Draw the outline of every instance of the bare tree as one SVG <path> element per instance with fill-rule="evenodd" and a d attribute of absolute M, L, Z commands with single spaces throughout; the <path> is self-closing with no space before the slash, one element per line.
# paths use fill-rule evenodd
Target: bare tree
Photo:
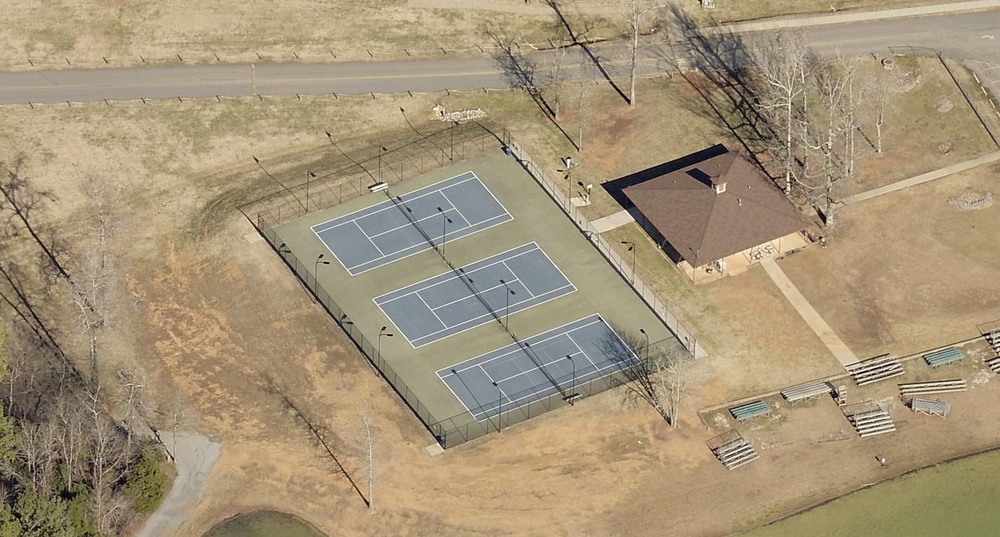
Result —
<path fill-rule="evenodd" d="M 856 135 L 859 129 L 858 113 L 866 95 L 867 86 L 863 81 L 859 80 L 861 63 L 861 58 L 849 58 L 839 57 L 836 67 L 840 72 L 844 85 L 844 95 L 840 102 L 840 114 L 842 118 L 844 137 L 843 176 L 848 178 L 854 175 L 857 154 L 856 145 Z"/>
<path fill-rule="evenodd" d="M 796 158 L 795 143 L 798 139 L 794 134 L 798 129 L 797 119 L 804 117 L 807 81 L 814 64 L 814 54 L 805 44 L 801 35 L 778 32 L 758 38 L 751 50 L 760 81 L 755 91 L 757 106 L 778 138 L 777 143 L 769 143 L 768 148 L 776 161 L 780 163 L 784 171 L 785 184 L 784 189 L 787 196 L 791 194 L 795 173 Z"/>
<path fill-rule="evenodd" d="M 687 374 L 686 361 L 692 357 L 685 348 L 676 341 L 671 340 L 650 345 L 645 338 L 624 332 L 618 332 L 630 352 L 622 354 L 619 341 L 602 342 L 605 352 L 612 356 L 621 356 L 620 368 L 627 379 L 624 395 L 627 402 L 643 402 L 652 408 L 667 423 L 672 427 L 677 427 L 679 410 L 687 385 Z"/>
<path fill-rule="evenodd" d="M 883 127 L 886 115 L 887 106 L 892 92 L 892 79 L 889 73 L 884 70 L 879 70 L 874 76 L 870 78 L 870 84 L 869 91 L 872 98 L 874 121 L 876 132 L 876 153 L 880 154 L 883 153 Z"/>
<path fill-rule="evenodd" d="M 822 190 L 825 203 L 824 213 L 827 226 L 833 224 L 833 186 L 843 178 L 843 168 L 838 165 L 839 158 L 836 152 L 836 143 L 843 131 L 844 123 L 841 113 L 848 81 L 836 67 L 828 65 L 818 72 L 816 78 L 818 91 L 820 95 L 821 105 L 814 108 L 821 116 L 817 129 L 816 142 L 808 145 L 807 149 L 818 151 L 822 159 Z"/>
<path fill-rule="evenodd" d="M 629 75 L 629 95 L 628 102 L 629 106 L 634 106 L 636 102 L 636 83 L 639 40 L 641 33 L 641 27 L 642 17 L 646 14 L 663 7 L 663 5 L 649 6 L 645 0 L 630 0 L 625 12 L 625 17 L 628 22 L 630 28 L 629 57 L 630 74 Z"/>

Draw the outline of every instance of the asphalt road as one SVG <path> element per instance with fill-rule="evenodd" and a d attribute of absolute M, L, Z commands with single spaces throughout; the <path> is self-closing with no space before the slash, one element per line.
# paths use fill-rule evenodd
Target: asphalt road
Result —
<path fill-rule="evenodd" d="M 111 100 L 188 98 L 222 96 L 348 94 L 414 92 L 508 87 L 511 83 L 491 58 L 456 58 L 433 60 L 307 64 L 215 65 L 36 71 L 0 73 L 0 104 L 51 103 Z M 1000 92 L 1000 11 L 981 12 L 808 28 L 803 32 L 807 40 L 821 55 L 833 55 L 839 52 L 846 55 L 887 54 L 889 46 L 912 45 L 940 48 L 949 57 L 966 61 Z M 691 63 L 685 44 L 679 44 L 672 48 L 665 45 L 643 48 L 640 75 L 667 71 L 676 63 L 683 67 Z M 593 49 L 604 68 L 614 76 L 626 76 L 624 48 L 620 46 Z M 542 73 L 544 65 L 555 61 L 554 54 L 538 53 L 530 57 Z M 574 70 L 570 77 L 602 77 L 596 69 Z M 581 64 L 583 57 L 571 55 L 562 59 L 565 66 Z"/>

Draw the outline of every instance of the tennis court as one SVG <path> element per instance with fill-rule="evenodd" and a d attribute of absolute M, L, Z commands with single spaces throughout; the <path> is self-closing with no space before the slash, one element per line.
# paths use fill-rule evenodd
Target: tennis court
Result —
<path fill-rule="evenodd" d="M 590 316 L 438 371 L 437 375 L 475 418 L 481 421 L 560 392 L 565 398 L 573 395 L 576 387 L 633 365 L 638 361 L 636 356 L 599 314 Z"/>
<path fill-rule="evenodd" d="M 459 274 L 450 271 L 378 297 L 373 300 L 415 349 L 497 319 L 509 321 L 509 315 L 574 292 L 576 288 L 536 243 L 532 242 L 459 268 Z"/>
<path fill-rule="evenodd" d="M 349 214 L 312 226 L 312 230 L 350 274 L 354 276 L 429 249 L 443 246 L 448 241 L 464 237 L 512 220 L 511 215 L 473 172 L 468 171 L 445 180 Z"/>

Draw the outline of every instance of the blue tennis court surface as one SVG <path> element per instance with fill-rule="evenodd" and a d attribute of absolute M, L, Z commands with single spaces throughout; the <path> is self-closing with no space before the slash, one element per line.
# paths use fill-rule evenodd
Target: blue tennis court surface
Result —
<path fill-rule="evenodd" d="M 436 373 L 476 419 L 480 421 L 558 393 L 568 396 L 574 393 L 575 387 L 634 365 L 638 360 L 633 352 L 599 315 L 596 314 L 560 327 L 510 345 L 441 370 Z"/>
<path fill-rule="evenodd" d="M 475 174 L 470 171 L 401 196 L 396 197 L 396 203 L 389 200 L 347 215 L 313 226 L 313 231 L 352 276 L 359 274 L 431 248 L 428 238 L 436 246 L 509 221 L 513 218 Z M 421 229 L 415 227 L 412 220 L 416 221 Z"/>
<path fill-rule="evenodd" d="M 458 269 L 471 284 L 472 288 L 454 272 L 449 272 L 375 298 L 376 303 L 414 348 L 419 347 L 500 318 L 505 319 L 512 314 L 575 291 L 575 287 L 535 243 L 529 243 Z"/>

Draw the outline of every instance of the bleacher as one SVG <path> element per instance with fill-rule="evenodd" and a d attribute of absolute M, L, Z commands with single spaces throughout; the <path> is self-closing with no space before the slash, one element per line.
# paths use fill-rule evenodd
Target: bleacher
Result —
<path fill-rule="evenodd" d="M 795 386 L 781 390 L 782 397 L 793 405 L 799 402 L 807 400 L 824 395 L 832 394 L 833 390 L 833 386 L 827 382 L 823 381 L 816 381 Z"/>
<path fill-rule="evenodd" d="M 984 361 L 984 363 L 995 373 L 1000 374 L 1000 357 L 999 357 Z"/>
<path fill-rule="evenodd" d="M 887 354 L 881 356 L 847 365 L 846 368 L 853 378 L 858 386 L 862 386 L 891 378 L 897 376 L 902 375 L 904 372 L 898 358 Z"/>
<path fill-rule="evenodd" d="M 1000 328 L 997 328 L 985 333 L 984 336 L 996 354 L 1000 357 Z"/>
<path fill-rule="evenodd" d="M 876 406 L 872 409 L 871 405 L 866 405 L 868 408 L 861 409 L 851 413 L 846 414 L 849 421 L 861 437 L 868 437 L 895 431 L 895 426 L 888 412 Z"/>
<path fill-rule="evenodd" d="M 950 403 L 943 402 L 939 400 L 934 400 L 919 398 L 913 398 L 910 402 L 910 408 L 915 412 L 920 412 L 929 415 L 934 415 L 944 417 L 950 412 Z"/>
<path fill-rule="evenodd" d="M 741 436 L 738 431 L 730 430 L 709 441 L 709 446 L 713 453 L 717 458 L 728 470 L 732 470 L 755 460 L 760 457 L 754 449 L 751 443 Z"/>
<path fill-rule="evenodd" d="M 963 353 L 958 347 L 948 347 L 923 355 L 925 362 L 930 366 L 935 368 L 960 361 L 965 357 Z"/>
<path fill-rule="evenodd" d="M 740 422 L 742 422 L 760 417 L 769 414 L 772 410 L 770 406 L 763 401 L 760 400 L 734 407 L 729 410 L 733 418 Z"/>
<path fill-rule="evenodd" d="M 907 383 L 898 384 L 901 396 L 905 397 L 938 393 L 958 392 L 967 390 L 967 382 L 963 379 L 949 379 L 947 380 L 931 381 Z"/>

